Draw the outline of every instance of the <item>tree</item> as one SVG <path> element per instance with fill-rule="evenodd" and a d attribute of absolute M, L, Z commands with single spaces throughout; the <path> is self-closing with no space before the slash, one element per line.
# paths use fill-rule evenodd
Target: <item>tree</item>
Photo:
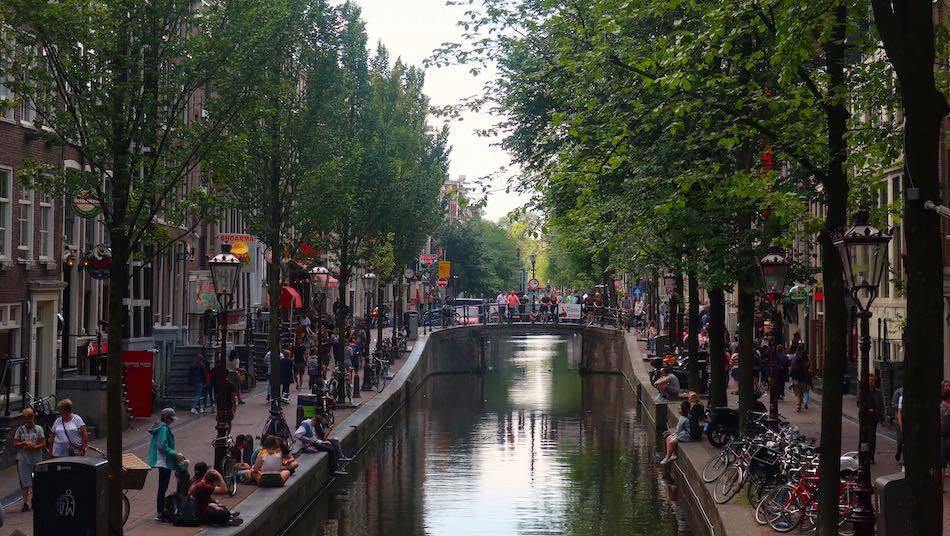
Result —
<path fill-rule="evenodd" d="M 320 130 L 334 110 L 326 97 L 334 92 L 339 75 L 335 32 L 336 14 L 323 0 L 280 0 L 268 4 L 273 23 L 268 29 L 271 33 L 262 48 L 264 54 L 257 66 L 261 74 L 259 90 L 245 97 L 245 106 L 235 124 L 227 131 L 227 143 L 209 157 L 208 167 L 216 192 L 228 198 L 243 214 L 248 231 L 260 238 L 270 251 L 267 274 L 268 302 L 270 306 L 269 346 L 272 371 L 278 371 L 281 352 L 279 303 L 287 262 L 301 241 L 298 226 L 306 211 L 297 198 L 313 179 L 314 170 L 327 166 L 332 157 L 330 140 L 320 135 Z M 271 393 L 280 393 L 279 374 L 273 373 L 270 379 Z M 273 413 L 281 414 L 277 395 L 272 397 Z"/>
<path fill-rule="evenodd" d="M 127 0 L 11 0 L 0 5 L 0 18 L 8 32 L 0 50 L 7 63 L 0 67 L 9 87 L 36 110 L 38 132 L 45 137 L 76 149 L 91 170 L 58 170 L 34 161 L 22 178 L 60 196 L 86 190 L 99 205 L 109 238 L 112 258 L 109 301 L 107 396 L 108 503 L 110 534 L 121 534 L 122 431 L 121 369 L 130 262 L 144 243 L 155 245 L 158 251 L 196 224 L 202 207 L 200 190 L 193 188 L 191 196 L 180 196 L 180 190 L 244 103 L 245 91 L 227 91 L 228 97 L 215 91 L 253 86 L 253 69 L 267 22 L 264 6 L 252 0 L 216 2 L 196 9 L 190 0 L 139 2 Z M 155 224 L 160 212 L 171 224 L 172 232 Z M 192 113 L 196 109 L 207 109 L 207 118 Z"/>
<path fill-rule="evenodd" d="M 942 234 L 937 213 L 925 209 L 924 202 L 940 199 L 938 166 L 941 129 L 948 112 L 947 98 L 937 87 L 935 75 L 935 18 L 945 24 L 943 10 L 929 2 L 893 2 L 885 0 L 872 0 L 874 19 L 886 53 L 896 72 L 904 117 L 904 233 L 907 252 L 907 324 L 904 332 L 905 348 L 905 370 L 903 415 L 906 459 L 906 479 L 917 488 L 907 516 L 910 529 L 916 534 L 938 534 L 942 528 L 941 467 L 939 455 L 938 394 L 933 382 L 933 374 L 943 350 L 943 324 L 938 311 L 942 310 L 943 281 Z M 946 52 L 946 29 L 944 25 L 940 50 Z"/>

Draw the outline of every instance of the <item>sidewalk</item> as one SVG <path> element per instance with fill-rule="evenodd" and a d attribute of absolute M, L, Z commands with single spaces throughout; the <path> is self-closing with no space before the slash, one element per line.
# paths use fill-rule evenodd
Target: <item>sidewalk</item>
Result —
<path fill-rule="evenodd" d="M 158 483 L 157 472 L 151 471 L 143 490 L 126 490 L 132 509 L 124 530 L 127 534 L 146 535 L 172 534 L 191 535 L 199 532 L 205 528 L 174 527 L 168 523 L 154 522 Z M 172 427 L 176 440 L 176 449 L 183 453 L 193 464 L 203 460 L 210 464 L 213 460 L 212 438 L 216 437 L 214 411 L 197 416 L 183 410 L 178 412 L 178 418 Z M 3 497 L 4 512 L 6 519 L 3 529 L 5 534 L 11 534 L 18 530 L 27 535 L 33 534 L 33 512 L 20 513 L 21 506 L 19 485 L 16 466 L 0 469 L 0 493 Z M 246 404 L 239 407 L 232 423 L 232 437 L 238 434 L 254 435 L 256 447 L 269 411 L 269 404 L 265 400 L 267 384 L 261 384 L 254 391 L 243 396 Z M 148 435 L 146 431 L 157 418 L 157 412 L 162 408 L 156 408 L 156 412 L 151 419 L 133 419 L 130 423 L 131 429 L 123 433 L 124 451 L 132 453 L 146 461 L 148 452 Z M 340 423 L 360 405 L 377 395 L 376 391 L 363 391 L 360 398 L 354 398 L 355 407 L 342 408 L 335 410 L 335 422 Z M 256 487 L 241 484 L 235 497 L 216 497 L 225 505 L 232 507 L 246 498 Z M 290 428 L 295 428 L 296 404 L 284 405 L 284 415 Z M 89 442 L 94 446 L 105 451 L 105 437 Z M 397 372 L 404 362 L 407 353 L 393 364 L 390 371 Z M 307 392 L 306 388 L 298 391 L 292 385 L 291 398 L 295 401 L 295 394 Z M 176 479 L 172 478 L 169 490 L 174 491 Z M 384 337 L 391 335 L 391 329 L 385 329 Z M 372 334 L 375 340 L 375 329 Z"/>
<path fill-rule="evenodd" d="M 816 445 L 821 445 L 820 435 L 821 423 L 821 397 L 812 394 L 808 409 L 797 413 L 793 394 L 790 390 L 786 393 L 784 401 L 780 400 L 778 406 L 779 414 L 791 423 L 797 426 L 804 435 L 814 440 Z M 893 427 L 881 425 L 877 429 L 875 464 L 871 466 L 872 481 L 881 476 L 901 472 L 901 466 L 894 458 L 897 444 Z M 717 505 L 720 516 L 727 525 L 748 527 L 742 534 L 776 534 L 770 528 L 760 526 L 754 521 L 752 508 L 743 501 L 735 498 L 725 505 Z M 859 434 L 857 397 L 853 395 L 845 395 L 842 402 L 841 452 L 857 451 Z M 639 352 L 640 356 L 634 355 L 634 366 L 642 369 L 637 372 L 646 373 L 649 365 L 638 357 L 646 355 L 645 343 L 638 342 L 633 336 L 628 334 L 627 339 L 629 344 Z M 703 465 L 708 458 L 718 453 L 718 449 L 713 448 L 704 437 L 701 443 L 704 453 L 700 460 L 691 460 L 692 456 L 681 456 L 679 460 L 690 460 L 699 465 L 696 469 L 701 471 Z M 950 494 L 945 493 L 943 497 L 944 507 L 944 530 L 950 532 Z M 738 407 L 738 397 L 732 394 L 736 389 L 735 381 L 730 380 L 727 392 L 727 399 L 730 407 Z M 643 396 L 656 396 L 656 391 L 644 385 Z M 768 395 L 764 394 L 761 400 L 768 408 L 769 403 Z M 691 453 L 695 444 L 689 442 Z"/>

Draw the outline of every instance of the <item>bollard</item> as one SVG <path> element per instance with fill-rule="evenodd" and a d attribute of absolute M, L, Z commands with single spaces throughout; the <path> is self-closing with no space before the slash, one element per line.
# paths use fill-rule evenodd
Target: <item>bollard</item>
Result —
<path fill-rule="evenodd" d="M 353 390 L 352 398 L 360 398 L 361 386 L 360 380 L 360 376 L 358 372 L 354 371 L 354 375 Z"/>

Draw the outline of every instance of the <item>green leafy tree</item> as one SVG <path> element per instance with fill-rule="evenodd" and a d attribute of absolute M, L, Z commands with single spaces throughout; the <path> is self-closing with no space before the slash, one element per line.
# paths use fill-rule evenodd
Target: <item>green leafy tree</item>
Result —
<path fill-rule="evenodd" d="M 254 66 L 268 25 L 267 8 L 256 1 L 227 1 L 203 4 L 199 10 L 188 0 L 141 2 L 126 0 L 10 0 L 0 5 L 0 18 L 6 31 L 0 49 L 4 61 L 0 71 L 19 101 L 36 109 L 38 133 L 54 142 L 77 150 L 91 171 L 63 171 L 35 162 L 27 164 L 24 179 L 58 196 L 86 190 L 100 206 L 112 254 L 109 301 L 107 396 L 108 502 L 110 534 L 121 534 L 122 431 L 121 369 L 130 260 L 143 243 L 163 244 L 177 237 L 155 224 L 158 214 L 166 215 L 174 227 L 195 225 L 201 195 L 181 197 L 179 191 L 243 105 L 245 91 L 218 91 L 254 86 Z M 194 112 L 199 109 L 207 110 L 207 118 Z"/>

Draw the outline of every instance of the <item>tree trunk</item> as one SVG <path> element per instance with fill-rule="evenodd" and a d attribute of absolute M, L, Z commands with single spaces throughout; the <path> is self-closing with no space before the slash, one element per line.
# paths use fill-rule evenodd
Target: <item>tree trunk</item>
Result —
<path fill-rule="evenodd" d="M 698 336 L 700 329 L 699 306 L 699 288 L 695 273 L 691 271 L 688 275 L 688 290 L 689 294 L 688 315 L 688 354 L 687 369 L 689 390 L 699 393 L 704 393 L 706 390 L 704 385 L 701 385 L 700 379 L 699 360 L 699 345 Z"/>
<path fill-rule="evenodd" d="M 709 364 L 710 372 L 709 407 L 723 407 L 727 405 L 726 398 L 726 388 L 727 374 L 723 360 L 725 352 L 725 305 L 723 288 L 716 288 L 708 289 L 709 301 Z"/>
<path fill-rule="evenodd" d="M 848 113 L 842 100 L 836 98 L 825 107 L 828 132 L 829 164 L 823 186 L 826 197 L 827 213 L 824 232 L 820 238 L 822 253 L 822 276 L 825 294 L 825 320 L 823 387 L 821 419 L 821 445 L 819 473 L 824 476 L 819 483 L 819 512 L 818 533 L 823 534 L 836 534 L 838 525 L 838 514 L 842 411 L 842 387 L 846 357 L 847 317 L 842 269 L 838 253 L 832 242 L 831 233 L 845 226 L 848 194 L 848 184 L 845 169 L 847 154 L 846 136 Z M 829 78 L 829 95 L 845 95 L 847 90 L 844 79 L 846 3 L 840 2 L 834 10 L 834 27 L 831 41 L 824 46 Z"/>
<path fill-rule="evenodd" d="M 935 46 L 934 19 L 943 23 L 946 14 L 940 1 L 935 11 L 930 2 L 895 4 L 881 0 L 872 0 L 874 15 L 887 54 L 897 73 L 905 113 L 904 212 L 904 234 L 907 253 L 906 271 L 907 323 L 905 330 L 905 365 L 903 415 L 905 446 L 905 478 L 914 485 L 915 493 L 907 514 L 913 534 L 940 534 L 942 527 L 941 471 L 938 414 L 939 399 L 934 372 L 940 371 L 943 348 L 943 284 L 940 222 L 937 214 L 922 207 L 925 201 L 940 202 L 938 165 L 941 125 L 948 112 L 946 98 L 936 87 L 934 72 Z M 909 188 L 918 188 L 915 196 Z"/>
<path fill-rule="evenodd" d="M 674 292 L 676 308 L 674 319 L 675 335 L 674 339 L 675 348 L 680 349 L 683 347 L 683 311 L 685 303 L 684 294 L 684 275 L 680 271 L 676 275 L 676 279 Z"/>
<path fill-rule="evenodd" d="M 753 358 L 755 299 L 755 286 L 748 277 L 739 282 L 738 310 L 739 349 L 739 397 L 740 429 L 744 430 L 746 421 L 753 408 L 754 401 L 753 386 L 754 381 L 753 372 L 754 365 Z"/>
<path fill-rule="evenodd" d="M 108 306 L 109 310 L 107 380 L 107 455 L 109 470 L 107 489 L 110 534 L 123 534 L 121 514 L 122 480 L 122 454 L 123 410 L 126 406 L 122 393 L 122 357 L 124 346 L 124 327 L 127 321 L 127 310 L 125 302 L 128 293 L 130 248 L 128 237 L 121 233 L 112 231 L 110 235 L 113 264 L 111 268 Z"/>

